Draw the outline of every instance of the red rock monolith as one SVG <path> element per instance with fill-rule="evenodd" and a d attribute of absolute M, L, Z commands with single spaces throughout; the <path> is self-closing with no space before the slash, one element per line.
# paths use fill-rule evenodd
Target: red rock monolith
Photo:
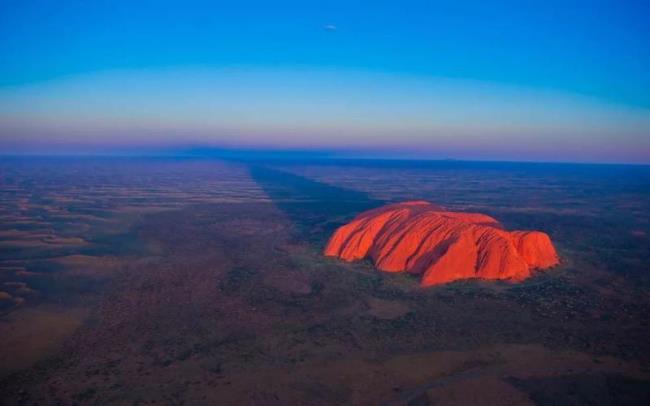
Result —
<path fill-rule="evenodd" d="M 531 270 L 549 268 L 559 263 L 558 255 L 548 235 L 538 231 L 505 231 L 497 220 L 487 215 L 476 213 L 452 212 L 425 201 L 410 201 L 377 208 L 360 214 L 349 223 L 336 230 L 325 248 L 325 255 L 338 257 L 346 261 L 352 261 L 370 258 L 378 269 L 387 272 L 407 272 L 421 276 L 421 286 L 429 286 L 469 278 L 522 280 L 530 276 Z"/>

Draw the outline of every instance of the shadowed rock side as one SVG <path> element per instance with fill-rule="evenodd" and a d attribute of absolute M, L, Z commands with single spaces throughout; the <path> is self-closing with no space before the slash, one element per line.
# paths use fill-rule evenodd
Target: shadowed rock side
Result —
<path fill-rule="evenodd" d="M 558 256 L 547 234 L 536 231 L 507 231 L 492 217 L 477 213 L 452 212 L 425 201 L 412 201 L 385 206 L 364 212 L 347 224 L 336 230 L 325 249 L 325 255 L 338 257 L 346 261 L 352 261 L 370 258 L 378 269 L 387 272 L 407 272 L 421 276 L 421 286 L 429 286 L 469 278 L 522 280 L 529 277 L 532 269 L 543 269 L 559 264 Z"/>

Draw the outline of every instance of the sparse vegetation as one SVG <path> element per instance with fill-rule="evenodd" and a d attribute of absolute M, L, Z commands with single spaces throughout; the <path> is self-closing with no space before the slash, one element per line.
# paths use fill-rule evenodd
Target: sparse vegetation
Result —
<path fill-rule="evenodd" d="M 26 167 L 12 166 L 2 181 L 3 240 L 30 240 L 29 233 L 56 233 L 89 242 L 73 247 L 59 239 L 13 249 L 0 259 L 0 290 L 26 301 L 3 316 L 4 326 L 21 328 L 12 317 L 57 303 L 61 312 L 82 307 L 90 312 L 83 325 L 69 321 L 63 344 L 44 352 L 39 361 L 7 372 L 0 382 L 3 403 L 216 403 L 296 404 L 311 401 L 322 404 L 366 404 L 434 398 L 443 400 L 462 380 L 471 379 L 518 396 L 540 398 L 573 382 L 580 382 L 576 399 L 593 399 L 588 382 L 613 382 L 611 399 L 633 400 L 646 393 L 650 349 L 646 268 L 649 247 L 627 230 L 634 219 L 636 229 L 647 228 L 650 210 L 621 213 L 610 205 L 631 198 L 630 191 L 593 178 L 565 179 L 556 174 L 512 174 L 453 171 L 454 182 L 436 199 L 437 179 L 448 176 L 427 168 L 399 169 L 400 185 L 390 182 L 396 174 L 383 168 L 347 167 L 343 177 L 339 168 L 285 167 L 280 170 L 261 164 L 249 171 L 242 163 L 155 163 L 141 163 L 124 176 L 114 166 L 96 167 L 90 176 L 70 179 L 53 171 L 51 177 L 38 177 Z M 564 265 L 521 283 L 466 281 L 424 289 L 411 276 L 379 274 L 368 262 L 350 264 L 322 257 L 322 249 L 331 231 L 361 210 L 401 196 L 469 208 L 471 202 L 515 227 L 537 227 L 551 232 L 560 249 Z M 586 203 L 571 184 L 579 181 L 589 186 Z M 650 202 L 645 189 L 633 197 L 638 202 Z M 639 396 L 630 398 L 617 393 L 631 388 Z M 599 189 L 612 187 L 610 195 L 597 198 Z M 372 188 L 372 182 L 384 182 L 385 188 Z M 372 180 L 369 186 L 361 181 L 362 175 Z M 37 196 L 38 210 L 30 208 Z M 493 193 L 497 184 L 504 193 Z"/>

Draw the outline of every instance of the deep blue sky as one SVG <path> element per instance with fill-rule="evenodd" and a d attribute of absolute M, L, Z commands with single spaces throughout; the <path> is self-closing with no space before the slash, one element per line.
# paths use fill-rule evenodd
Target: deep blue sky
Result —
<path fill-rule="evenodd" d="M 521 1 L 501 2 L 479 1 L 216 1 L 45 1 L 2 0 L 0 4 L 0 91 L 10 92 L 97 73 L 128 72 L 152 72 L 194 69 L 206 70 L 238 67 L 255 71 L 278 70 L 309 72 L 334 72 L 343 76 L 350 72 L 436 80 L 458 80 L 466 87 L 473 82 L 495 86 L 513 87 L 526 92 L 550 92 L 634 111 L 634 130 L 639 138 L 639 113 L 644 124 L 650 102 L 650 1 Z M 4 94 L 4 102 L 13 107 L 16 94 Z M 5 120 L 15 118 L 16 113 L 10 108 L 2 112 Z M 331 122 L 337 118 L 333 113 L 323 121 Z M 34 100 L 44 97 L 34 90 Z M 20 126 L 13 121 L 9 128 Z"/>
<path fill-rule="evenodd" d="M 650 1 L 521 1 L 501 2 L 479 1 L 228 1 L 100 1 L 41 1 L 3 0 L 0 10 L 0 84 L 23 83 L 83 72 L 122 68 L 186 65 L 265 64 L 348 67 L 504 82 L 580 92 L 624 103 L 650 106 Z M 323 30 L 325 24 L 335 24 L 337 32 Z"/>

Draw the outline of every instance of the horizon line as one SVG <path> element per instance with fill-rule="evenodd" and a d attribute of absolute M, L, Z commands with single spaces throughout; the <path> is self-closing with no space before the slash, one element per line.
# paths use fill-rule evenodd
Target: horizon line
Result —
<path fill-rule="evenodd" d="M 333 161 L 380 161 L 403 162 L 447 162 L 470 163 L 515 164 L 564 165 L 603 166 L 629 166 L 650 167 L 650 163 L 634 162 L 573 161 L 559 161 L 515 159 L 445 158 L 436 158 L 397 156 L 387 156 L 337 155 L 338 151 L 289 150 L 253 149 L 214 149 L 207 153 L 198 153 L 191 151 L 165 152 L 158 152 L 112 151 L 103 153 L 93 152 L 52 152 L 48 153 L 36 152 L 20 152 L 0 153 L 0 157 L 7 158 L 129 158 L 137 159 L 158 158 L 216 159 L 240 161 L 298 161 L 302 160 Z"/>

